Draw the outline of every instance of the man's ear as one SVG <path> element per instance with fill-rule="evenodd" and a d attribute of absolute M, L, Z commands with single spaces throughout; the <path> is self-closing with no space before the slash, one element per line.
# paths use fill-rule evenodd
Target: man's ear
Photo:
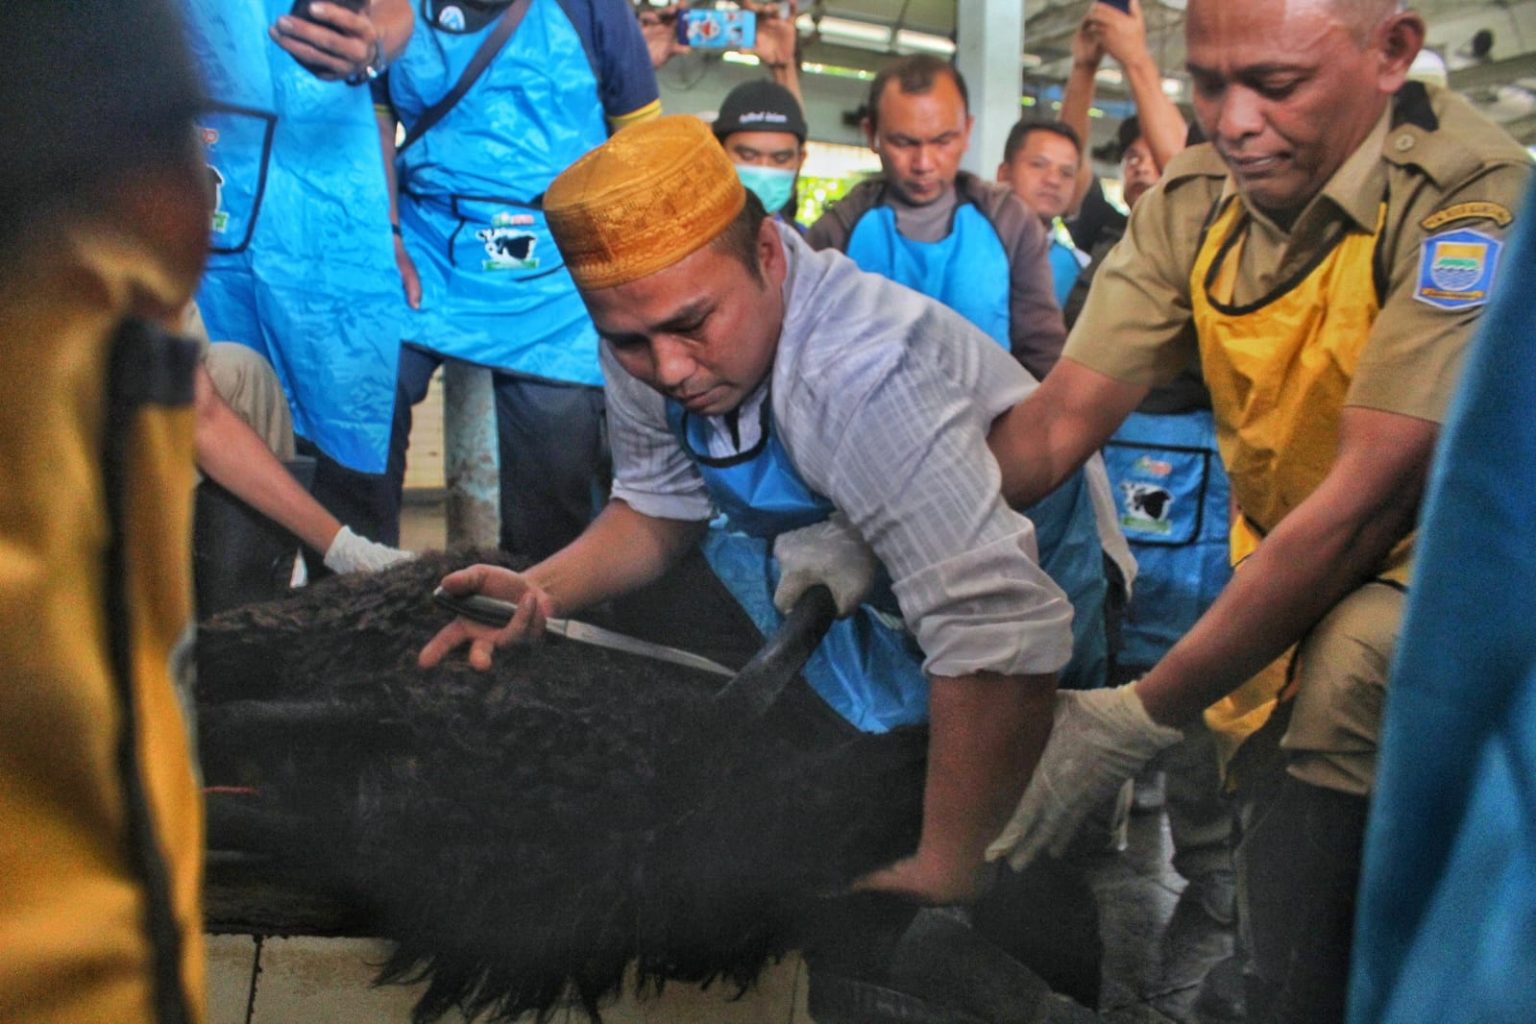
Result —
<path fill-rule="evenodd" d="M 1379 91 L 1389 94 L 1397 92 L 1406 81 L 1409 69 L 1423 46 L 1427 30 L 1422 17 L 1414 11 L 1402 11 L 1387 18 L 1378 27 L 1373 40 L 1379 65 Z"/>
<path fill-rule="evenodd" d="M 866 116 L 861 119 L 861 128 L 870 149 L 877 153 L 880 151 L 879 141 L 873 124 L 870 117 Z"/>
<path fill-rule="evenodd" d="M 786 265 L 782 242 L 773 217 L 764 217 L 759 227 L 756 242 L 759 265 L 765 278 L 776 287 L 781 286 L 786 273 Z"/>
<path fill-rule="evenodd" d="M 1005 160 L 999 163 L 996 173 L 996 178 L 997 182 L 1006 184 L 1010 183 L 1009 173 L 1010 165 L 1008 161 Z"/>

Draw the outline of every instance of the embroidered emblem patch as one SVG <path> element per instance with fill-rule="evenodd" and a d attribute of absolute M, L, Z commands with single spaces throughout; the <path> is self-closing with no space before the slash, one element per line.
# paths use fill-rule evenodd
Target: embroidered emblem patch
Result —
<path fill-rule="evenodd" d="M 1478 201 L 1456 204 L 1436 212 L 1421 221 L 1421 226 L 1428 231 L 1433 231 L 1445 225 L 1459 220 L 1476 219 L 1485 219 L 1490 220 L 1500 227 L 1506 227 L 1513 221 L 1513 214 L 1508 208 L 1494 202 Z"/>
<path fill-rule="evenodd" d="M 1421 302 L 1446 310 L 1458 310 L 1476 307 L 1487 302 L 1503 243 L 1479 232 L 1463 229 L 1433 236 L 1425 240 L 1422 247 L 1418 281 L 1414 297 Z"/>

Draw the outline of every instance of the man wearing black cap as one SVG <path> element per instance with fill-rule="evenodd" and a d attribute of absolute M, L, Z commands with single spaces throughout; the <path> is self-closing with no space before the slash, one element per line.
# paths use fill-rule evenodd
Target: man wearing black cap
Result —
<path fill-rule="evenodd" d="M 776 220 L 789 224 L 804 233 L 804 228 L 794 220 L 797 176 L 805 156 L 806 124 L 799 102 L 787 88 L 772 81 L 763 80 L 740 84 L 727 95 L 712 127 L 745 186 L 760 199 Z"/>

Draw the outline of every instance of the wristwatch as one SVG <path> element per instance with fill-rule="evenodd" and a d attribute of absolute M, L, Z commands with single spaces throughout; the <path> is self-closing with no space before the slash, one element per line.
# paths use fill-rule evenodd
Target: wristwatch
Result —
<path fill-rule="evenodd" d="M 373 48 L 371 56 L 365 63 L 362 70 L 346 78 L 345 82 L 349 85 L 359 85 L 374 81 L 384 73 L 387 68 L 387 63 L 384 56 L 381 42 L 376 38 L 373 43 Z"/>

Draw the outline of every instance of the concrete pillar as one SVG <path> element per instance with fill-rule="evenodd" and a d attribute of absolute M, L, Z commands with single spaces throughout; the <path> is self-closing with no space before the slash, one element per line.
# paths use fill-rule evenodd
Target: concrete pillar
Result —
<path fill-rule="evenodd" d="M 988 180 L 993 179 L 1010 128 L 1021 115 L 1024 0 L 957 0 L 957 66 L 967 83 L 971 109 L 975 122 L 968 151 L 962 161 L 962 167 Z"/>
<path fill-rule="evenodd" d="M 499 466 L 494 397 L 490 370 L 454 360 L 446 360 L 443 370 L 444 449 L 447 497 L 446 536 L 448 546 L 496 547 L 499 541 Z"/>

